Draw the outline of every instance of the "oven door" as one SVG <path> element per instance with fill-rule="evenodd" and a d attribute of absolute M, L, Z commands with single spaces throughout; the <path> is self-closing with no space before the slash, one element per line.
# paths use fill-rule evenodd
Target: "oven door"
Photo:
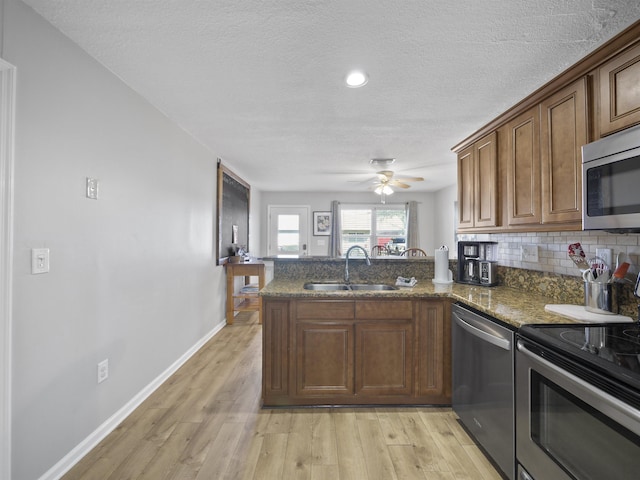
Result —
<path fill-rule="evenodd" d="M 535 353 L 536 347 L 521 338 L 517 343 L 516 360 L 516 455 L 519 465 L 519 480 L 599 480 L 607 478 L 636 478 L 640 453 L 640 411 L 607 393 Z"/>

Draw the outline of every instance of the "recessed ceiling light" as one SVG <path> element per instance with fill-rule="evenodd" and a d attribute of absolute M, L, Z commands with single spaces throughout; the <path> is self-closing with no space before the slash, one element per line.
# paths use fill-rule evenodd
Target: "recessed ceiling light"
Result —
<path fill-rule="evenodd" d="M 348 87 L 353 88 L 357 88 L 366 85 L 368 81 L 368 77 L 366 73 L 361 71 L 352 71 L 347 75 L 346 79 L 346 83 Z"/>

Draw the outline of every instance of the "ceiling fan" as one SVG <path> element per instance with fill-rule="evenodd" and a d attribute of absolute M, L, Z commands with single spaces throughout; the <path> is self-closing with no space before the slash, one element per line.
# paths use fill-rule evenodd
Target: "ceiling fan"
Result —
<path fill-rule="evenodd" d="M 393 187 L 405 189 L 411 188 L 407 182 L 413 182 L 424 181 L 424 177 L 395 176 L 394 172 L 390 170 L 384 170 L 376 173 L 377 179 L 372 188 L 376 194 L 391 194 L 394 192 Z"/>
<path fill-rule="evenodd" d="M 382 203 L 385 203 L 385 196 L 394 193 L 394 188 L 408 189 L 411 186 L 406 182 L 413 182 L 424 181 L 424 177 L 396 176 L 392 170 L 385 169 L 377 172 L 373 180 L 374 182 L 373 186 L 371 187 L 376 194 L 381 195 Z M 396 160 L 392 158 L 374 158 L 369 162 L 373 165 L 379 168 L 381 167 L 385 168 L 392 164 Z"/>

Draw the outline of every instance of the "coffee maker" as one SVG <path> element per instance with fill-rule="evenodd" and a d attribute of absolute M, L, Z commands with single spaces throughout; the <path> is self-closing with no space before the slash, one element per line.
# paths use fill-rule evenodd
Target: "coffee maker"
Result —
<path fill-rule="evenodd" d="M 497 284 L 496 271 L 497 261 L 497 242 L 477 241 L 460 241 L 458 244 L 458 261 L 457 282 L 461 283 L 488 286 L 492 286 Z"/>

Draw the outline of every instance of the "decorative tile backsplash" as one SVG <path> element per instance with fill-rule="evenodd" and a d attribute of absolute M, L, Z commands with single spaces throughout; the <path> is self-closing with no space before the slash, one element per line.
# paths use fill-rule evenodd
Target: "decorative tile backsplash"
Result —
<path fill-rule="evenodd" d="M 629 277 L 637 275 L 640 256 L 640 234 L 612 234 L 600 231 L 580 232 L 557 232 L 515 233 L 493 234 L 488 235 L 489 240 L 498 242 L 498 264 L 505 266 L 572 276 L 580 276 L 581 272 L 574 264 L 567 254 L 568 245 L 573 243 L 580 242 L 587 257 L 587 259 L 596 255 L 596 248 L 611 248 L 613 255 L 612 268 L 615 268 L 615 261 L 618 253 L 623 252 L 631 259 L 632 267 L 629 273 Z M 521 260 L 521 245 L 538 245 L 538 262 L 530 262 Z"/>
<path fill-rule="evenodd" d="M 524 292 L 534 292 L 553 298 L 558 303 L 580 304 L 583 300 L 584 288 L 580 270 L 568 256 L 568 245 L 579 241 L 588 259 L 596 255 L 596 248 L 610 248 L 612 252 L 612 268 L 615 268 L 617 254 L 626 253 L 632 265 L 626 277 L 634 283 L 639 271 L 640 247 L 640 234 L 612 234 L 600 231 L 592 232 L 559 232 L 492 234 L 481 238 L 498 242 L 498 264 L 503 267 L 513 267 L 499 269 L 501 284 L 520 289 Z M 620 314 L 637 318 L 638 299 L 633 296 L 633 283 L 619 285 Z M 538 262 L 529 262 L 521 260 L 521 245 L 538 245 Z"/>

